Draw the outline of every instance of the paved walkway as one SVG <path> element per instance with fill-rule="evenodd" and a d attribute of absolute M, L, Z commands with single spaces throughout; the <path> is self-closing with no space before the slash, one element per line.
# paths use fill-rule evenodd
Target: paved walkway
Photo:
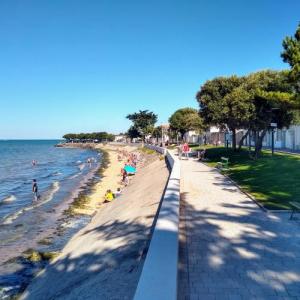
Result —
<path fill-rule="evenodd" d="M 271 214 L 263 212 L 255 203 L 237 189 L 230 181 L 213 169 L 208 167 L 201 163 L 190 159 L 189 161 L 182 161 L 181 172 L 181 195 L 182 199 L 181 216 L 181 235 L 179 285 L 178 289 L 179 299 L 275 299 L 293 299 L 300 300 L 300 223 L 296 221 L 288 221 L 289 215 L 285 213 L 281 214 Z"/>

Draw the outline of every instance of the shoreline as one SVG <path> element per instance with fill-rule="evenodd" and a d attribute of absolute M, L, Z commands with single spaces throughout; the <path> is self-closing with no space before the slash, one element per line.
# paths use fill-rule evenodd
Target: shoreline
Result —
<path fill-rule="evenodd" d="M 76 147 L 85 149 L 86 148 L 100 152 L 102 155 L 100 166 L 91 175 L 82 186 L 78 187 L 71 192 L 75 195 L 68 200 L 61 202 L 51 214 L 55 214 L 58 217 L 54 227 L 48 228 L 39 234 L 39 240 L 32 241 L 32 247 L 16 252 L 16 255 L 9 256 L 6 261 L 2 263 L 2 276 L 12 276 L 19 279 L 14 288 L 10 287 L 10 283 L 3 285 L 3 279 L 0 287 L 0 300 L 4 296 L 5 299 L 9 299 L 22 291 L 30 283 L 37 273 L 44 269 L 52 259 L 56 257 L 77 232 L 86 227 L 92 220 L 94 215 L 98 213 L 101 209 L 103 205 L 105 192 L 108 189 L 116 190 L 120 185 L 120 171 L 124 161 L 118 161 L 118 156 L 117 149 L 122 147 L 129 151 L 137 150 L 137 147 L 118 146 L 106 145 L 84 145 L 76 144 Z M 55 215 L 49 215 L 51 219 Z"/>
<path fill-rule="evenodd" d="M 93 295 L 98 295 L 102 299 L 110 299 L 115 295 L 113 286 L 117 283 L 120 299 L 131 297 L 135 291 L 150 240 L 152 229 L 160 202 L 169 177 L 169 171 L 164 161 L 155 153 L 141 151 L 141 160 L 137 174 L 119 197 L 113 201 L 100 206 L 96 213 L 88 224 L 74 235 L 68 242 L 58 256 L 53 259 L 33 280 L 22 295 L 20 299 L 76 299 L 82 297 L 82 292 L 86 294 L 87 299 Z M 109 183 L 109 188 L 113 188 L 112 178 L 118 187 L 120 172 L 120 166 L 124 164 L 124 160 L 115 165 L 115 172 L 107 171 L 112 169 L 113 163 L 105 170 L 103 180 L 108 182 L 97 188 L 90 206 L 94 207 L 95 201 L 99 201 L 97 192 L 105 190 Z M 110 152 L 118 161 L 116 149 L 121 147 L 113 147 Z M 130 150 L 137 150 L 136 146 Z"/>
<path fill-rule="evenodd" d="M 95 173 L 94 177 L 99 176 L 100 180 L 96 180 L 95 182 L 92 182 L 90 187 L 85 192 L 83 189 L 83 196 L 86 196 L 88 199 L 83 203 L 82 207 L 74 207 L 74 215 L 85 215 L 92 216 L 96 214 L 99 209 L 103 206 L 104 202 L 104 196 L 107 190 L 110 189 L 113 191 L 122 186 L 120 182 L 121 180 L 120 170 L 124 165 L 124 159 L 118 161 L 118 151 L 120 148 L 124 149 L 129 152 L 135 151 L 139 148 L 137 146 L 121 145 L 114 145 L 106 144 L 108 145 L 98 144 L 80 144 L 78 143 L 71 147 L 87 148 L 95 150 L 103 153 L 103 159 L 99 168 Z M 66 146 L 59 146 L 68 148 L 70 147 L 67 143 Z M 76 201 L 77 196 L 74 200 Z"/>

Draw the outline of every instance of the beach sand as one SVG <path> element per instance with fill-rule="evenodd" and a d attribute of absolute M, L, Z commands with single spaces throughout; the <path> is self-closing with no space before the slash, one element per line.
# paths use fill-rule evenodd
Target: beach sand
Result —
<path fill-rule="evenodd" d="M 125 159 L 121 161 L 118 161 L 118 149 L 125 150 L 129 152 L 136 151 L 138 147 L 132 146 L 116 146 L 108 144 L 106 145 L 97 145 L 93 148 L 103 150 L 108 153 L 109 165 L 104 171 L 101 176 L 101 181 L 95 185 L 94 190 L 89 196 L 89 201 L 84 208 L 78 208 L 74 209 L 74 213 L 91 215 L 95 213 L 103 204 L 105 192 L 109 189 L 113 190 L 111 191 L 116 191 L 118 187 L 122 188 L 121 181 L 121 168 L 124 167 Z"/>
<path fill-rule="evenodd" d="M 169 174 L 164 160 L 160 160 L 157 155 L 150 155 L 144 167 L 139 169 L 137 174 L 121 196 L 110 203 L 102 204 L 99 210 L 99 197 L 102 202 L 104 192 L 109 188 L 113 189 L 118 187 L 120 169 L 123 163 L 117 161 L 117 153 L 108 147 L 111 163 L 110 167 L 105 171 L 103 179 L 97 186 L 89 207 L 86 212 L 90 212 L 97 207 L 98 211 L 89 224 L 72 238 L 64 248 L 59 256 L 44 270 L 36 277 L 20 299 L 132 299 L 136 288 L 148 246 L 154 220 Z"/>

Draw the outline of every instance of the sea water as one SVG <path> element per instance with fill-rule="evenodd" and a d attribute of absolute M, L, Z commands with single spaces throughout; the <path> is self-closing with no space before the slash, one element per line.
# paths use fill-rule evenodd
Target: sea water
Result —
<path fill-rule="evenodd" d="M 90 172 L 97 165 L 86 163 L 89 158 L 94 162 L 98 161 L 99 157 L 95 151 L 85 149 L 53 147 L 59 142 L 52 140 L 18 140 L 14 141 L 0 141 L 0 223 L 9 223 L 16 217 L 29 210 L 31 207 L 44 205 L 48 202 L 52 202 L 53 205 L 62 200 L 72 187 L 72 183 L 77 184 L 80 179 Z M 36 178 L 39 192 L 39 198 L 35 204 L 32 189 L 32 180 Z M 35 164 L 31 163 L 35 160 Z"/>
<path fill-rule="evenodd" d="M 62 209 L 69 208 L 65 203 L 71 203 L 72 198 L 76 197 L 80 187 L 91 178 L 100 165 L 101 156 L 98 152 L 88 149 L 55 147 L 58 141 L 50 140 L 19 140 L 15 141 L 0 141 L 0 270 L 3 262 L 19 252 L 29 247 L 46 231 L 57 226 L 56 222 Z M 38 199 L 36 200 L 32 192 L 32 182 L 34 178 L 38 186 Z"/>

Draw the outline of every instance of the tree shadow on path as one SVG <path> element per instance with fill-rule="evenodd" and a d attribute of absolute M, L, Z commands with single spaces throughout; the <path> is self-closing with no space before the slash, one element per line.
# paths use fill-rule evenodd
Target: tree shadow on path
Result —
<path fill-rule="evenodd" d="M 213 211 L 208 204 L 208 208 L 199 209 L 188 203 L 189 193 L 182 193 L 181 198 L 181 230 L 178 299 L 300 299 L 295 297 L 300 297 L 300 223 L 288 220 L 288 214 L 278 215 L 268 214 L 259 209 L 251 200 L 243 200 L 238 203 L 222 203 L 223 210 Z M 223 186 L 227 186 L 225 179 Z"/>

